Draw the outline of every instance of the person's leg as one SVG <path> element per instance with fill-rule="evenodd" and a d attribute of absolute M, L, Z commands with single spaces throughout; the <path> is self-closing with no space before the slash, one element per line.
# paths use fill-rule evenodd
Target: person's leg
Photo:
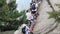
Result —
<path fill-rule="evenodd" d="M 31 20 L 28 20 L 29 24 L 29 29 L 31 26 Z"/>
<path fill-rule="evenodd" d="M 31 25 L 34 24 L 34 18 L 30 20 L 30 23 Z"/>
<path fill-rule="evenodd" d="M 30 26 L 31 28 L 32 21 L 30 19 Z"/>
<path fill-rule="evenodd" d="M 29 29 L 31 25 L 30 24 L 30 20 L 28 20 L 29 27 Z"/>
<path fill-rule="evenodd" d="M 25 34 L 29 34 L 29 32 L 27 30 Z"/>

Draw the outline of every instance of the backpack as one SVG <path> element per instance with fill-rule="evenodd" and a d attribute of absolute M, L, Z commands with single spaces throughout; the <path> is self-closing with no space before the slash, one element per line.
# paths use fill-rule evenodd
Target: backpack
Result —
<path fill-rule="evenodd" d="M 35 10 L 36 8 L 34 3 L 32 6 L 32 10 Z"/>
<path fill-rule="evenodd" d="M 25 32 L 26 27 L 25 25 L 22 29 L 22 32 L 25 33 L 26 31 Z"/>

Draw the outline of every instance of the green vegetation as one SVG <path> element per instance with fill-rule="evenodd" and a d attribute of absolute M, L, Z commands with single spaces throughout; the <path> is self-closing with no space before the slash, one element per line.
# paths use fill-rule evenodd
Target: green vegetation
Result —
<path fill-rule="evenodd" d="M 59 26 L 60 22 L 60 9 L 59 11 L 55 11 L 54 8 L 52 10 L 54 11 L 48 12 L 49 16 L 50 14 L 49 19 L 51 18 L 55 19 L 55 22 L 51 25 L 56 25 L 52 28 L 47 32 L 45 33 L 48 34 L 50 32 L 51 32 L 57 28 Z M 60 4 L 56 4 L 56 6 L 60 8 Z"/>
<path fill-rule="evenodd" d="M 25 10 L 24 10 L 19 13 L 17 9 L 16 11 L 17 3 L 16 5 L 16 0 L 12 1 L 8 3 L 6 3 L 6 0 L 0 0 L 0 30 L 3 31 L 12 30 L 16 30 L 18 27 L 19 26 L 23 23 L 27 22 L 26 21 Z"/>
<path fill-rule="evenodd" d="M 57 5 L 60 9 L 60 4 L 56 4 L 56 7 Z"/>
<path fill-rule="evenodd" d="M 49 18 L 54 18 L 56 22 L 60 22 L 60 11 L 51 11 L 53 12 L 48 12 L 49 16 L 50 14 Z"/>
<path fill-rule="evenodd" d="M 59 22 L 60 24 L 60 10 L 58 11 L 52 11 L 47 13 L 50 15 L 49 18 L 54 18 L 55 20 L 55 22 Z M 57 5 L 60 9 L 60 4 L 56 4 L 56 7 Z"/>

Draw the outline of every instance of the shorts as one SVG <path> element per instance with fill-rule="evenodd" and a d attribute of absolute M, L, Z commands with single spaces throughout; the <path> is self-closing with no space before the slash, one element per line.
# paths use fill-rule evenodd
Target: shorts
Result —
<path fill-rule="evenodd" d="M 33 14 L 34 14 L 37 12 L 35 11 L 30 12 Z"/>

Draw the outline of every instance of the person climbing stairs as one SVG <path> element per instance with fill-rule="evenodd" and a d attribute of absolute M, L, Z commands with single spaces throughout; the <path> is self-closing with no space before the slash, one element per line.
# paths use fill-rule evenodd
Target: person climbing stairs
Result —
<path fill-rule="evenodd" d="M 37 12 L 40 10 L 38 10 L 42 1 L 38 2 L 39 4 L 35 5 L 37 4 L 33 5 L 33 7 L 30 8 L 33 8 L 34 7 L 34 11 L 35 10 L 37 11 L 33 12 L 35 19 L 34 19 L 36 23 L 32 24 L 30 28 L 32 30 L 30 30 L 32 34 L 34 31 L 35 30 L 33 30 L 35 25 L 36 25 L 37 22 L 36 21 L 38 17 L 39 13 Z M 37 3 L 38 0 L 36 1 Z M 30 9 L 32 10 L 33 10 L 33 9 Z M 32 4 L 33 4 L 33 3 L 32 2 Z M 38 7 L 37 8 L 37 6 L 38 6 Z M 35 2 L 35 1 L 34 1 L 34 2 Z"/>

